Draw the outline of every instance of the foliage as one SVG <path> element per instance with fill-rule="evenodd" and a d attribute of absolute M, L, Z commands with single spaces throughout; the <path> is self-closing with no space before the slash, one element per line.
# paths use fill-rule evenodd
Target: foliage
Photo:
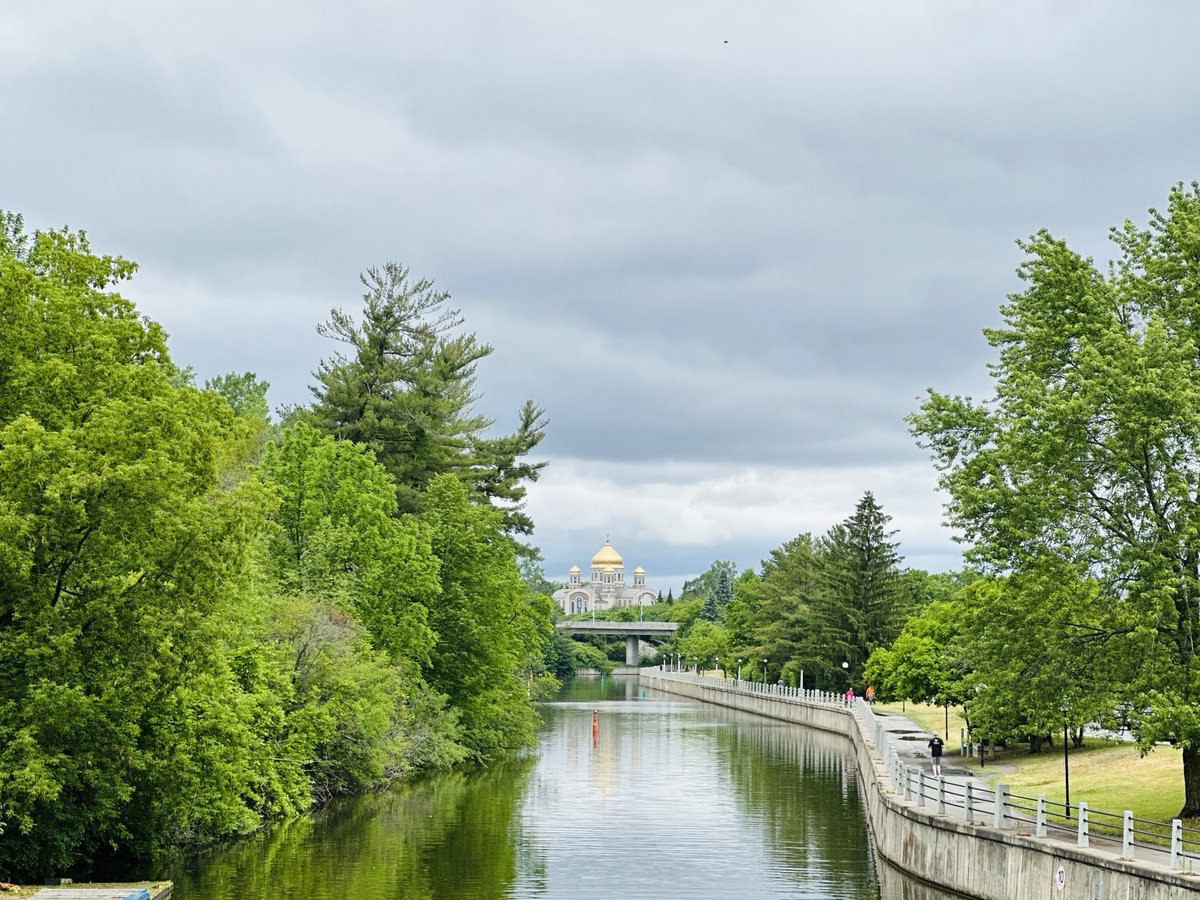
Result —
<path fill-rule="evenodd" d="M 504 519 L 499 509 L 472 503 L 462 482 L 445 473 L 432 479 L 426 498 L 425 518 L 431 530 L 433 552 L 440 562 L 440 598 L 429 611 L 429 623 L 437 637 L 424 673 L 430 684 L 449 698 L 451 704 L 461 713 L 466 744 L 476 758 L 487 758 L 505 749 L 521 746 L 532 739 L 535 718 L 519 675 L 540 656 L 541 647 L 551 630 L 551 603 L 544 595 L 531 595 L 521 579 L 512 542 L 504 539 Z"/>
<path fill-rule="evenodd" d="M 0 873 L 58 871 L 107 847 L 145 850 L 174 832 L 241 832 L 258 821 L 244 801 L 257 778 L 247 748 L 253 741 L 255 701 L 243 693 L 224 655 L 230 636 L 225 614 L 246 586 L 243 563 L 270 497 L 250 481 L 222 485 L 247 446 L 247 430 L 217 396 L 174 384 L 163 333 L 110 288 L 135 269 L 126 260 L 93 256 L 84 235 L 62 231 L 21 238 L 6 234 L 0 259 L 0 442 L 0 795 L 0 818 L 10 823 L 0 850 Z"/>
<path fill-rule="evenodd" d="M 492 421 L 472 411 L 476 398 L 476 365 L 493 351 L 472 333 L 456 333 L 464 322 L 459 311 L 446 306 L 450 296 L 425 279 L 411 279 L 408 269 L 391 262 L 380 269 L 371 268 L 361 279 L 366 291 L 361 322 L 338 308 L 317 332 L 348 346 L 349 356 L 339 354 L 319 366 L 310 418 L 322 432 L 369 447 L 396 482 L 398 511 L 419 512 L 423 507 L 423 495 L 438 474 L 453 474 L 477 496 L 504 509 L 506 531 L 529 535 L 533 523 L 522 510 L 526 482 L 535 481 L 546 463 L 529 463 L 524 458 L 544 437 L 545 414 L 530 401 L 522 407 L 516 432 L 497 438 L 483 437 Z"/>
<path fill-rule="evenodd" d="M 541 413 L 527 405 L 515 437 L 483 440 L 462 403 L 472 394 L 474 338 L 452 339 L 418 314 L 397 330 L 357 331 L 335 317 L 354 336 L 390 334 L 409 350 L 410 396 L 370 414 L 423 411 L 442 431 L 405 449 L 376 441 L 393 463 L 409 451 L 415 477 L 400 483 L 367 446 L 322 435 L 295 409 L 269 426 L 265 385 L 251 373 L 221 376 L 196 389 L 193 374 L 170 361 L 163 332 L 114 290 L 137 268 L 124 259 L 93 254 L 83 232 L 24 233 L 20 216 L 0 213 L 0 573 L 0 880 L 63 873 L 105 855 L 143 857 L 169 845 L 204 842 L 247 832 L 269 817 L 290 815 L 335 794 L 368 789 L 527 742 L 534 727 L 530 696 L 544 696 L 558 681 L 542 664 L 551 641 L 551 601 L 522 582 L 510 533 L 529 528 L 520 511 L 523 487 L 541 468 L 521 461 L 541 436 Z M 417 484 L 425 516 L 396 515 Z M 372 361 L 384 376 L 395 362 L 386 346 Z M 343 383 L 330 367 L 329 390 Z M 366 374 L 365 364 L 340 374 Z"/>
<path fill-rule="evenodd" d="M 1028 256 L 1018 271 L 1026 286 L 1002 307 L 1006 327 L 984 332 L 1000 357 L 992 367 L 995 395 L 985 404 L 932 392 L 910 422 L 917 437 L 932 452 L 949 496 L 949 516 L 971 544 L 971 558 L 991 571 L 1036 577 L 1060 572 L 1077 582 L 1095 581 L 1103 597 L 1104 615 L 1091 642 L 1108 656 L 1134 662 L 1126 684 L 1152 712 L 1137 724 L 1144 747 L 1164 738 L 1183 747 L 1186 799 L 1182 815 L 1200 814 L 1200 720 L 1193 714 L 1200 682 L 1195 653 L 1200 564 L 1200 368 L 1196 365 L 1200 300 L 1200 190 L 1195 184 L 1170 191 L 1166 213 L 1152 212 L 1148 229 L 1128 223 L 1110 233 L 1119 255 L 1106 273 L 1043 230 L 1020 244 Z"/>

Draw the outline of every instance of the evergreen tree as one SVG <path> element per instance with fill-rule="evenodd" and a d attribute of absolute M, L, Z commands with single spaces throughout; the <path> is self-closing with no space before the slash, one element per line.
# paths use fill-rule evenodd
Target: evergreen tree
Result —
<path fill-rule="evenodd" d="M 890 520 L 868 490 L 859 502 L 852 516 L 830 530 L 822 542 L 819 569 L 820 589 L 814 598 L 813 623 L 833 669 L 840 668 L 842 662 L 849 662 L 848 674 L 851 685 L 861 682 L 863 666 L 874 648 L 890 646 L 900 631 L 905 617 L 898 545 L 890 539 L 896 534 L 886 529 Z"/>
<path fill-rule="evenodd" d="M 516 432 L 494 439 L 483 436 L 493 421 L 475 412 L 477 363 L 493 351 L 472 333 L 457 333 L 464 322 L 459 310 L 447 307 L 449 295 L 424 279 L 411 279 L 407 269 L 392 262 L 381 269 L 372 268 L 360 279 L 366 289 L 361 322 L 338 308 L 317 332 L 347 345 L 348 351 L 320 364 L 310 419 L 323 432 L 368 446 L 396 481 L 398 512 L 418 512 L 430 481 L 439 474 L 453 474 L 481 499 L 495 501 L 505 512 L 505 527 L 509 533 L 530 534 L 533 524 L 522 511 L 526 482 L 536 480 L 545 463 L 530 463 L 524 458 L 544 438 L 544 412 L 530 401 L 523 406 Z"/>
<path fill-rule="evenodd" d="M 723 610 L 733 598 L 733 594 L 732 579 L 730 570 L 726 567 L 722 567 L 718 570 L 716 583 L 713 589 L 712 596 L 718 609 Z"/>

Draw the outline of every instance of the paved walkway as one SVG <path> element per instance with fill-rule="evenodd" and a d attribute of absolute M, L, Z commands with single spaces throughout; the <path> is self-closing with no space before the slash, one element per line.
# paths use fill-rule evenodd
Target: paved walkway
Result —
<path fill-rule="evenodd" d="M 932 781 L 932 765 L 927 745 L 932 735 L 904 716 L 892 714 L 875 713 L 876 720 L 883 726 L 888 742 L 906 766 L 923 769 Z M 975 824 L 992 825 L 992 784 L 975 775 L 973 771 L 955 763 L 963 757 L 956 755 L 943 756 L 942 773 L 947 785 L 946 816 L 965 820 L 965 810 L 950 804 L 952 790 L 958 804 L 966 783 L 971 782 L 973 791 L 987 800 L 976 803 Z M 1169 851 L 1166 846 L 1140 845 L 1135 842 L 1134 859 L 1168 872 L 1169 868 Z M 1122 844 L 1120 839 L 1092 832 L 1089 837 L 1089 849 L 1116 857 L 1121 856 Z M 1077 846 L 1077 825 L 1051 827 L 1045 842 L 1072 847 Z M 1012 810 L 1010 817 L 1018 821 L 1017 828 L 1023 833 L 1032 833 L 1034 826 L 1033 816 L 1024 814 L 1021 810 Z M 924 808 L 926 812 L 936 812 L 936 803 L 927 796 Z M 993 769 L 987 777 L 1003 784 L 1003 777 L 997 778 L 997 770 Z M 862 734 L 870 736 L 872 730 L 863 723 Z M 931 794 L 937 789 L 927 782 L 927 793 Z M 902 789 L 897 788 L 897 799 L 903 800 Z M 855 717 L 862 721 L 862 715 L 856 708 Z M 998 775 L 1003 776 L 1004 767 L 1000 764 Z M 1185 856 L 1185 866 L 1194 860 Z M 914 806 L 918 805 L 915 799 L 907 802 Z"/>

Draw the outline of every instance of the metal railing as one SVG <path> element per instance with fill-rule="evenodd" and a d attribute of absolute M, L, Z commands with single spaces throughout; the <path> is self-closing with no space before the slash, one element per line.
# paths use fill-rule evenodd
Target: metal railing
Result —
<path fill-rule="evenodd" d="M 875 746 L 882 758 L 894 795 L 919 808 L 929 809 L 938 815 L 954 815 L 973 825 L 986 825 L 997 829 L 1031 827 L 1033 837 L 1068 839 L 1073 835 L 1077 847 L 1093 848 L 1092 825 L 1096 826 L 1098 849 L 1113 849 L 1121 859 L 1135 859 L 1138 852 L 1166 855 L 1169 868 L 1174 871 L 1192 870 L 1194 862 L 1200 862 L 1200 829 L 1185 827 L 1179 818 L 1167 823 L 1138 818 L 1128 809 L 1119 814 L 1090 808 L 1085 801 L 1071 805 L 1047 800 L 1043 793 L 1033 797 L 1012 793 L 1008 784 L 997 784 L 994 790 L 975 783 L 970 778 L 954 781 L 942 776 L 932 777 L 923 767 L 906 765 L 872 706 L 859 696 L 848 702 L 843 694 L 761 682 L 725 678 L 720 682 L 726 690 L 823 707 L 841 708 L 854 713 L 864 737 Z M 713 683 L 712 676 L 669 671 L 672 676 L 698 683 Z"/>

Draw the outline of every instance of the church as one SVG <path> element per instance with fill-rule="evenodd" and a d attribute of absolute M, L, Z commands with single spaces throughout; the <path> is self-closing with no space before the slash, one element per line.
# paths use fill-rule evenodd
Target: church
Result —
<path fill-rule="evenodd" d="M 626 584 L 623 559 L 606 538 L 605 543 L 591 559 L 590 581 L 582 581 L 582 571 L 576 564 L 569 570 L 567 586 L 554 592 L 552 599 L 558 603 L 566 614 L 583 613 L 625 607 L 650 605 L 657 600 L 657 594 L 645 585 L 645 572 L 640 565 L 633 572 L 633 585 Z"/>

